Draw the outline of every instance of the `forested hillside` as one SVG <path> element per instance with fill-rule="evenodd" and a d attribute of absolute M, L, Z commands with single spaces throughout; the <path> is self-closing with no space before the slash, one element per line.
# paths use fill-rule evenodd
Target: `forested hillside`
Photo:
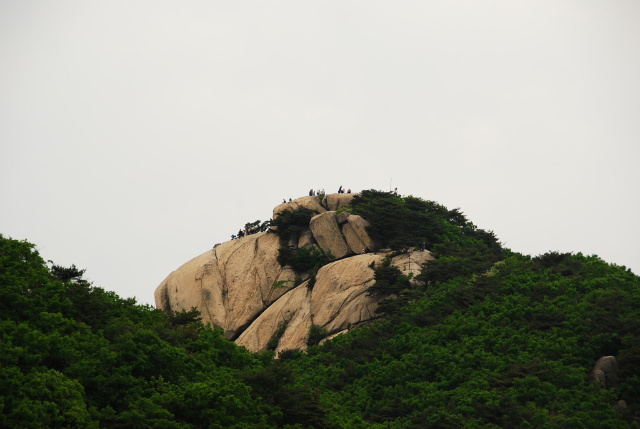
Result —
<path fill-rule="evenodd" d="M 417 277 L 401 275 L 396 268 L 384 263 L 376 267 L 376 283 L 369 292 L 390 297 L 378 308 L 383 317 L 378 322 L 309 348 L 308 353 L 285 351 L 276 360 L 271 352 L 253 355 L 222 337 L 222 332 L 200 324 L 198 311 L 168 314 L 96 287 L 82 279 L 84 270 L 45 262 L 31 243 L 0 236 L 0 427 L 24 428 L 510 428 L 639 428 L 640 418 L 640 279 L 626 268 L 605 263 L 597 257 L 553 252 L 531 258 L 502 247 L 494 233 L 477 228 L 458 209 L 450 210 L 434 202 L 374 191 L 363 191 L 349 209 L 371 222 L 370 233 L 380 245 L 398 253 L 414 247 L 431 249 L 436 256 Z M 615 356 L 619 365 L 616 379 L 604 388 L 592 378 L 593 366 L 601 356 Z"/>

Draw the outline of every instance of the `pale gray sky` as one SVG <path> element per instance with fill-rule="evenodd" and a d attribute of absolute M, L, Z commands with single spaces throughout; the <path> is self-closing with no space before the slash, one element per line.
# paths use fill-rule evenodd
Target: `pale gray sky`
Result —
<path fill-rule="evenodd" d="M 636 0 L 434 1 L 0 1 L 0 234 L 35 243 L 43 257 L 62 265 L 77 264 L 96 285 L 152 305 L 154 289 L 173 269 L 228 238 L 248 221 L 270 219 L 272 208 L 284 199 L 305 196 L 312 187 L 335 193 L 340 184 L 353 190 L 390 188 L 462 210 L 478 227 L 491 230 L 512 250 L 533 255 L 552 250 L 592 254 L 640 273 L 640 171 L 640 2 Z"/>

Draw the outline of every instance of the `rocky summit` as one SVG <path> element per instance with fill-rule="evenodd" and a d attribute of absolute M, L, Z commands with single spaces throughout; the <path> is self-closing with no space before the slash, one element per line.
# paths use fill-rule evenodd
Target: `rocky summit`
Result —
<path fill-rule="evenodd" d="M 272 230 L 249 235 L 220 244 L 186 263 L 171 273 L 155 290 L 155 306 L 166 311 L 189 310 L 194 307 L 200 311 L 204 322 L 223 329 L 226 337 L 254 352 L 272 349 L 277 353 L 289 349 L 306 350 L 311 331 L 321 341 L 378 318 L 375 310 L 383 296 L 367 294 L 367 289 L 375 283 L 373 267 L 381 264 L 385 257 L 392 256 L 388 250 L 378 249 L 375 242 L 368 234 L 366 219 L 349 213 L 348 208 L 355 194 L 329 194 L 321 197 L 313 196 L 300 198 L 277 206 L 273 211 L 273 220 L 287 211 L 308 210 L 314 213 L 309 222 L 283 245 L 293 249 L 306 248 L 320 249 L 333 257 L 332 261 L 322 266 L 314 273 L 297 272 L 289 265 L 282 266 L 278 260 L 279 250 L 283 246 L 281 237 Z M 413 251 L 391 258 L 391 264 L 397 267 L 406 275 L 419 273 L 423 263 L 434 258 L 429 251 Z"/>

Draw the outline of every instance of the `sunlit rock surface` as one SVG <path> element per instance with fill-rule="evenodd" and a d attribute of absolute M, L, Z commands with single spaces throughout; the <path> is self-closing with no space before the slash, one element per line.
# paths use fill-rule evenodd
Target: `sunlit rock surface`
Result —
<path fill-rule="evenodd" d="M 335 212 L 331 211 L 314 216 L 311 220 L 309 225 L 313 236 L 322 250 L 329 252 L 337 259 L 345 257 L 351 252 L 340 230 L 336 219 Z"/>
<path fill-rule="evenodd" d="M 318 213 L 296 241 L 287 244 L 297 247 L 315 246 L 332 253 L 336 260 L 320 268 L 311 286 L 309 275 L 303 274 L 298 277 L 289 267 L 281 267 L 277 260 L 280 244 L 278 236 L 272 232 L 264 232 L 223 243 L 189 261 L 171 273 L 155 290 L 156 306 L 166 311 L 190 310 L 193 306 L 200 311 L 204 322 L 223 329 L 226 337 L 254 352 L 263 351 L 270 348 L 278 352 L 289 349 L 306 350 L 312 324 L 321 328 L 325 339 L 380 317 L 375 312 L 381 297 L 367 295 L 367 289 L 375 283 L 373 266 L 380 264 L 386 255 L 371 252 L 377 247 L 366 231 L 366 221 L 359 216 L 343 212 L 337 216 L 333 210 L 351 202 L 354 194 L 326 195 L 322 203 L 330 203 L 324 208 L 317 197 L 305 197 L 277 206 L 274 210 L 274 217 L 285 209 L 308 208 Z M 419 273 L 422 263 L 434 258 L 429 251 L 402 254 L 393 258 L 392 263 L 406 275 Z"/>

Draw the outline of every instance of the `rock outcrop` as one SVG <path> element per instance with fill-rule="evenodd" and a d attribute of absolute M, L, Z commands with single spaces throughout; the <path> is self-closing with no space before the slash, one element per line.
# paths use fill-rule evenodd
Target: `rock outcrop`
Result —
<path fill-rule="evenodd" d="M 277 260 L 279 239 L 277 235 L 264 232 L 248 236 L 221 244 L 188 262 L 170 274 L 155 291 L 155 301 L 157 307 L 167 311 L 189 310 L 194 306 L 201 311 L 203 320 L 224 329 L 227 338 L 235 338 L 254 318 L 286 292 L 286 289 L 272 287 L 278 282 L 293 284 L 295 273 L 290 269 L 281 267 Z"/>
<path fill-rule="evenodd" d="M 166 311 L 190 310 L 193 306 L 200 310 L 204 322 L 223 329 L 226 337 L 254 352 L 273 349 L 277 352 L 288 349 L 306 350 L 311 327 L 315 326 L 328 338 L 379 317 L 375 311 L 382 297 L 367 295 L 367 289 L 375 282 L 373 266 L 380 264 L 386 254 L 371 253 L 376 249 L 375 243 L 368 234 L 365 220 L 346 211 L 336 214 L 334 210 L 348 206 L 355 194 L 334 194 L 325 196 L 321 203 L 318 197 L 305 197 L 277 206 L 273 214 L 274 219 L 285 210 L 307 208 L 318 213 L 295 241 L 287 244 L 293 247 L 316 247 L 332 254 L 336 260 L 321 267 L 314 276 L 304 273 L 296 273 L 291 267 L 283 267 L 276 261 L 281 244 L 278 235 L 272 232 L 258 233 L 220 244 L 183 265 L 168 276 L 155 291 L 156 306 Z M 402 254 L 391 260 L 405 275 L 411 272 L 418 274 L 423 263 L 433 258 L 429 251 Z"/>
<path fill-rule="evenodd" d="M 297 247 L 302 248 L 317 246 L 317 243 L 310 229 L 305 229 L 300 235 L 298 242 Z"/>
<path fill-rule="evenodd" d="M 351 202 L 356 194 L 329 194 L 324 197 L 323 203 L 329 211 L 335 211 L 340 208 L 350 206 Z"/>
<path fill-rule="evenodd" d="M 359 215 L 349 215 L 346 220 L 347 225 L 351 228 L 357 237 L 361 240 L 367 251 L 376 251 L 376 246 L 374 242 L 371 238 L 365 228 L 370 224 Z"/>
<path fill-rule="evenodd" d="M 380 299 L 367 296 L 366 291 L 373 282 L 373 271 L 370 267 L 371 262 L 380 262 L 383 256 L 370 254 L 339 260 L 322 267 L 316 275 L 316 282 L 312 289 L 308 288 L 309 280 L 289 291 L 257 318 L 238 339 L 237 343 L 253 351 L 264 351 L 280 326 L 285 323 L 286 327 L 277 341 L 276 352 L 288 349 L 306 350 L 308 336 L 311 326 L 316 325 L 322 328 L 329 334 L 344 331 L 363 322 L 372 320 L 376 318 L 375 310 Z"/>
<path fill-rule="evenodd" d="M 347 244 L 344 237 L 340 231 L 334 211 L 329 211 L 317 215 L 312 218 L 309 225 L 312 234 L 320 247 L 325 251 L 330 252 L 335 258 L 339 259 L 346 256 L 351 252 Z"/>
<path fill-rule="evenodd" d="M 593 377 L 603 388 L 607 389 L 615 387 L 618 385 L 616 373 L 618 369 L 617 359 L 613 356 L 602 356 L 596 363 L 593 370 Z"/>
<path fill-rule="evenodd" d="M 317 196 L 309 196 L 307 197 L 303 197 L 289 202 L 285 202 L 275 207 L 273 211 L 273 218 L 275 219 L 282 212 L 286 210 L 297 210 L 301 208 L 304 208 L 315 211 L 318 213 L 322 213 L 328 210 L 327 208 L 321 204 L 321 199 Z"/>
<path fill-rule="evenodd" d="M 359 254 L 366 252 L 368 248 L 367 247 L 349 222 L 345 222 L 342 227 L 342 234 L 348 246 L 352 253 Z"/>

